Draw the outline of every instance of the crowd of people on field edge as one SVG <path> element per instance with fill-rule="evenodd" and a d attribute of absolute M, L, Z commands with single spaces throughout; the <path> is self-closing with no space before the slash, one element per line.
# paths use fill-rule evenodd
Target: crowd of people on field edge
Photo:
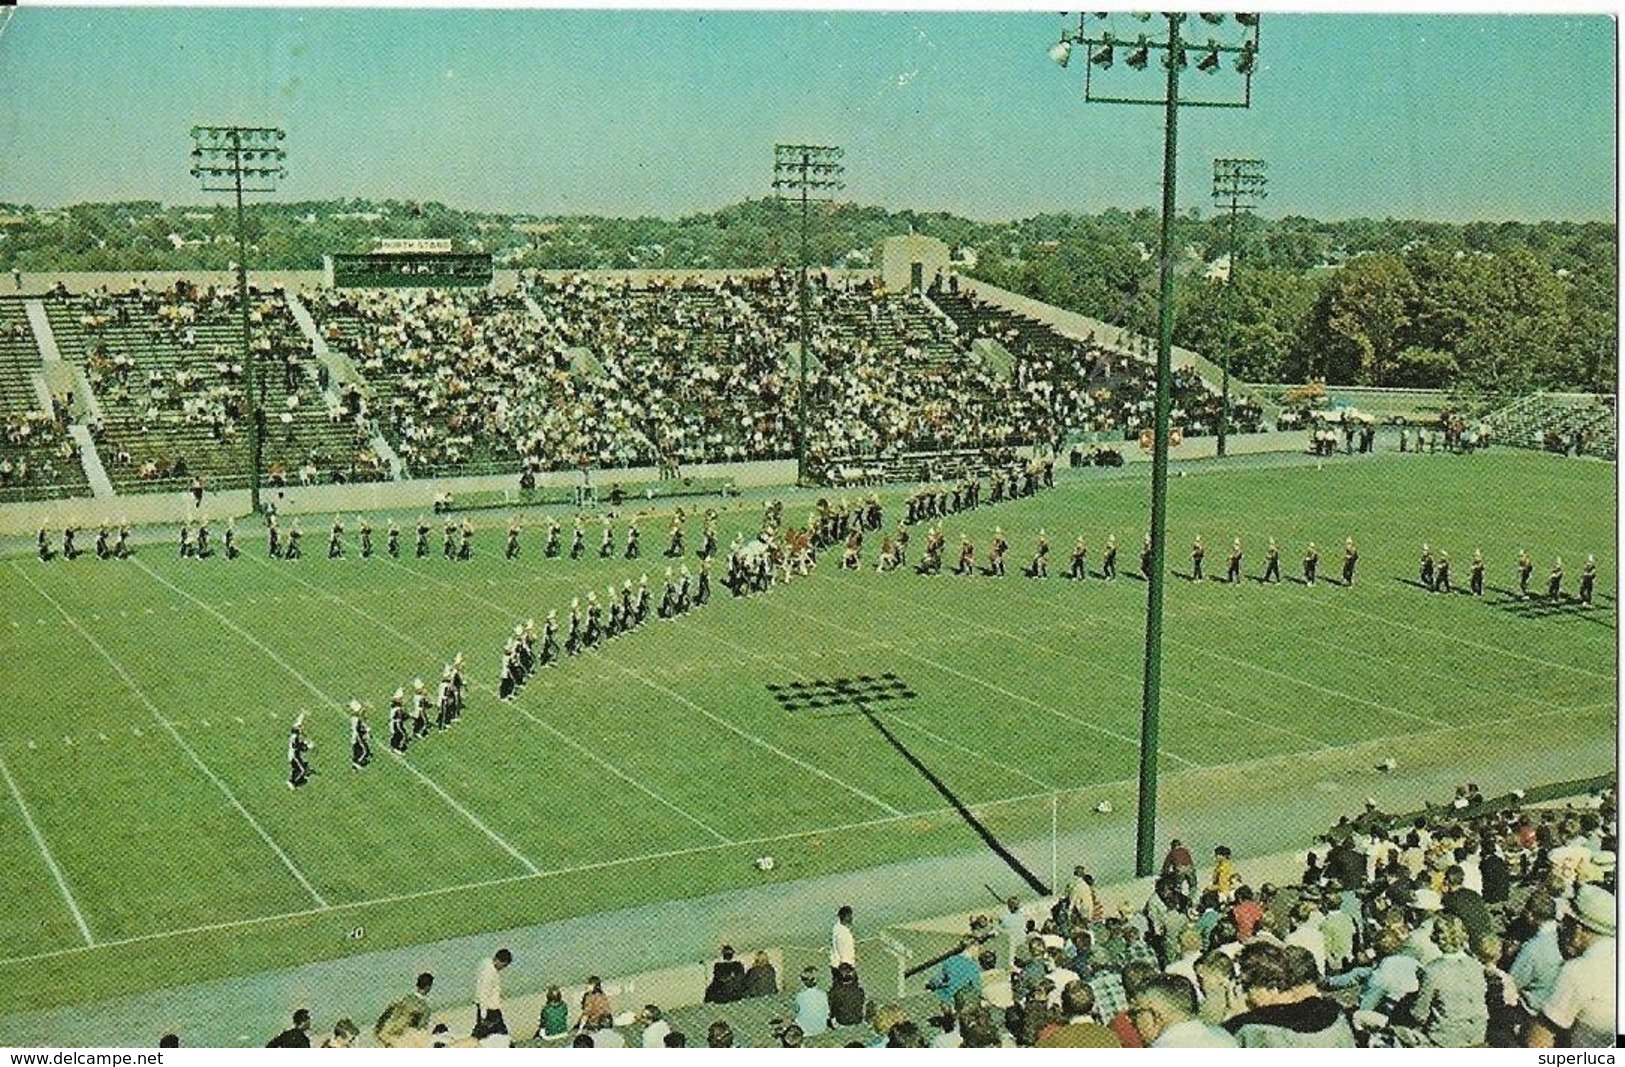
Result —
<path fill-rule="evenodd" d="M 536 1021 L 511 1017 L 503 983 L 516 956 L 506 947 L 474 964 L 472 1030 L 454 1033 L 439 1013 L 464 999 L 432 1003 L 435 975 L 419 974 L 410 992 L 384 1008 L 370 1032 L 372 1043 L 393 1047 L 569 1044 L 576 1047 L 792 1047 L 807 1043 L 856 1047 L 1439 1047 L 1613 1047 L 1617 829 L 1614 788 L 1562 804 L 1488 803 L 1476 785 L 1464 783 L 1450 800 L 1403 819 L 1383 813 L 1369 799 L 1359 814 L 1342 816 L 1305 854 L 1301 874 L 1289 884 L 1254 883 L 1243 873 L 1247 862 L 1219 844 L 1201 865 L 1189 845 L 1172 840 L 1149 895 L 1102 888 L 1084 863 L 1056 896 L 1027 902 L 1011 895 L 996 913 L 970 916 L 964 936 L 939 957 L 920 998 L 886 999 L 864 983 L 872 965 L 858 958 L 853 905 L 837 907 L 830 932 L 827 968 L 809 966 L 782 977 L 768 949 L 742 955 L 726 944 L 712 964 L 700 1007 L 616 1004 L 624 989 L 593 974 L 568 1003 L 558 984 L 531 983 L 545 992 Z M 302 1007 L 271 1045 L 306 1047 L 314 1042 L 311 1011 Z M 336 1020 L 325 1045 L 352 1044 L 360 1029 L 347 1017 Z M 738 1014 L 733 1006 L 774 999 L 774 1009 Z"/>

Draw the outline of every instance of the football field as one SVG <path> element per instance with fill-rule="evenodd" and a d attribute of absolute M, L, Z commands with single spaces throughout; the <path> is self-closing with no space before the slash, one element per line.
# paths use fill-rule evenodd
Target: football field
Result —
<path fill-rule="evenodd" d="M 0 985 L 13 1012 L 351 952 L 343 932 L 364 926 L 368 950 L 974 847 L 922 766 L 1002 839 L 1049 833 L 1052 795 L 1063 827 L 1093 818 L 1094 786 L 1131 780 L 1137 770 L 1145 584 L 1134 575 L 1146 522 L 1148 469 L 1134 466 L 1112 476 L 1062 474 L 1057 490 L 947 518 L 948 565 L 963 532 L 984 552 L 997 525 L 1010 537 L 1009 577 L 915 576 L 925 530 L 915 527 L 904 572 L 875 573 L 879 534 L 868 535 L 862 571 L 840 572 L 829 554 L 810 577 L 737 601 L 716 581 L 711 604 L 539 671 L 514 703 L 496 700 L 500 646 L 516 624 L 646 572 L 658 599 L 666 519 L 642 523 L 643 561 L 597 560 L 597 524 L 588 524 L 589 559 L 542 559 L 535 517 L 519 561 L 501 558 L 502 513 L 487 512 L 474 561 L 430 559 L 358 559 L 352 522 L 348 559 L 326 560 L 324 517 L 306 516 L 305 560 L 269 561 L 258 531 L 245 528 L 242 559 L 180 560 L 170 542 L 142 546 L 129 562 L 0 560 L 0 650 L 13 699 L 0 740 L 0 860 L 12 892 L 0 920 Z M 1188 772 L 1393 739 L 1395 748 L 1454 743 L 1469 774 L 1474 733 L 1591 736 L 1611 747 L 1616 704 L 1615 466 L 1498 450 L 1474 456 L 1374 456 L 1312 464 L 1194 465 L 1171 486 L 1160 762 L 1165 794 Z M 386 751 L 388 694 L 420 677 L 432 685 L 457 651 L 469 660 L 469 710 L 454 729 L 420 740 L 403 760 Z M 913 696 L 873 705 L 886 732 L 842 705 L 787 709 L 770 686 L 891 675 Z M 1485 597 L 1430 595 L 1414 585 L 1422 541 L 1449 551 L 1460 591 L 1475 547 L 1489 562 Z M 1520 547 L 1534 554 L 1538 594 L 1556 556 L 1566 565 L 1565 602 L 1517 601 L 1513 562 Z M 317 776 L 297 793 L 286 788 L 287 725 L 306 709 Z M 1060 579 L 1080 532 L 1095 570 L 1108 534 L 1121 545 L 1115 582 Z M 361 772 L 349 768 L 347 701 L 371 704 L 376 759 Z M 1339 575 L 1345 536 L 1361 550 L 1355 585 L 1297 583 L 1304 546 L 1319 543 L 1322 579 Z M 721 542 L 756 529 L 762 504 L 756 499 L 723 512 Z M 1047 582 L 1021 577 L 1041 527 L 1053 541 Z M 1601 565 L 1594 607 L 1572 603 L 1587 552 Z M 1281 542 L 1283 584 L 1257 583 L 1269 537 Z M 1232 537 L 1243 539 L 1247 581 L 1220 583 Z M 1208 582 L 1182 581 L 1196 536 L 1206 539 Z M 814 495 L 795 494 L 784 513 L 799 522 Z M 893 529 L 903 493 L 881 494 Z M 750 861 L 774 855 L 770 874 Z"/>

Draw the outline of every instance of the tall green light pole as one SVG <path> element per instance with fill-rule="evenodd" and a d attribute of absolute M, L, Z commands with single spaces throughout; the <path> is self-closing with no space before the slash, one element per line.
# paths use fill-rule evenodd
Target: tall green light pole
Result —
<path fill-rule="evenodd" d="M 1243 212 L 1249 212 L 1266 197 L 1266 165 L 1263 160 L 1251 159 L 1220 158 L 1214 160 L 1213 198 L 1217 206 L 1229 211 L 1226 309 L 1222 369 L 1221 407 L 1217 441 L 1217 456 L 1225 458 L 1230 409 L 1229 392 L 1231 353 L 1238 309 L 1237 302 L 1238 247 L 1237 236 L 1238 217 Z"/>
<path fill-rule="evenodd" d="M 808 434 L 806 420 L 807 372 L 810 336 L 808 277 L 809 255 L 809 203 L 813 200 L 827 200 L 845 185 L 841 182 L 843 149 L 831 146 L 775 144 L 773 189 L 781 199 L 800 199 L 799 306 L 799 380 L 797 406 L 797 482 L 804 485 L 807 480 Z"/>
<path fill-rule="evenodd" d="M 1085 49 L 1085 101 L 1162 106 L 1165 126 L 1159 254 L 1159 327 L 1156 380 L 1151 507 L 1151 565 L 1148 586 L 1136 842 L 1136 873 L 1142 877 L 1153 874 L 1155 863 L 1161 657 L 1166 531 L 1166 494 L 1170 404 L 1174 277 L 1173 229 L 1176 207 L 1177 121 L 1180 106 L 1243 108 L 1250 106 L 1252 77 L 1258 56 L 1259 20 L 1257 14 L 1237 14 L 1229 27 L 1224 14 L 1202 13 L 1197 16 L 1212 34 L 1230 29 L 1240 42 L 1223 42 L 1211 36 L 1201 45 L 1181 34 L 1188 15 L 1174 11 L 1155 16 L 1146 12 L 1123 17 L 1112 13 L 1080 13 L 1076 29 L 1063 29 L 1059 43 L 1050 49 L 1050 59 L 1065 68 L 1075 46 Z M 1193 51 L 1201 54 L 1196 69 L 1204 75 L 1217 74 L 1226 56 L 1234 56 L 1234 69 L 1245 82 L 1240 98 L 1180 97 L 1180 79 Z M 1167 78 L 1161 95 L 1145 95 L 1113 87 L 1122 80 L 1111 74 L 1118 46 L 1132 48 L 1123 65 L 1135 72 L 1146 71 L 1151 53 L 1160 53 Z M 1166 27 L 1165 35 L 1134 31 L 1132 37 L 1114 31 L 1118 18 L 1128 18 L 1148 29 L 1159 19 Z"/>
<path fill-rule="evenodd" d="M 281 128 L 234 126 L 194 126 L 189 133 L 193 142 L 191 176 L 200 179 L 203 191 L 235 192 L 238 287 L 242 335 L 244 388 L 252 420 L 250 490 L 252 511 L 261 511 L 260 488 L 266 413 L 264 377 L 256 374 L 255 355 L 251 341 L 248 290 L 247 245 L 243 201 L 244 193 L 274 193 L 278 179 L 286 178 L 285 153 L 281 146 L 286 134 Z"/>

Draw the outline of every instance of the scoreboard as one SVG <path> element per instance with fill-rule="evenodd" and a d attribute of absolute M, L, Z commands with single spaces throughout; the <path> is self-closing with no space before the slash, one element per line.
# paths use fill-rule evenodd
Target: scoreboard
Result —
<path fill-rule="evenodd" d="M 420 287 L 485 287 L 491 284 L 494 276 L 493 261 L 490 253 L 463 253 L 430 249 L 404 249 L 395 247 L 368 253 L 353 254 L 339 253 L 324 257 L 328 285 L 339 288 Z"/>

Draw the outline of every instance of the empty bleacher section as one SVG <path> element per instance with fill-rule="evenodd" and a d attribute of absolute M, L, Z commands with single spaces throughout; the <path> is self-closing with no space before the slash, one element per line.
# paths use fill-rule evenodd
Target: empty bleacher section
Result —
<path fill-rule="evenodd" d="M 1495 442 L 1511 446 L 1615 459 L 1617 454 L 1617 412 L 1613 397 L 1599 394 L 1536 392 L 1489 414 L 1485 420 Z"/>
<path fill-rule="evenodd" d="M 242 360 L 240 310 L 235 290 L 178 283 L 161 291 L 140 287 L 118 293 L 102 290 L 75 296 L 58 289 L 46 302 L 47 315 L 64 359 L 83 367 L 102 410 L 102 421 L 92 428 L 114 487 L 121 493 L 181 489 L 199 477 L 213 490 L 247 486 L 253 424 Z M 266 414 L 262 478 L 267 485 L 370 480 L 386 473 L 366 444 L 370 436 L 363 413 L 345 409 L 341 398 L 325 390 L 321 375 L 281 293 L 250 291 L 250 320 Z"/>
<path fill-rule="evenodd" d="M 40 391 L 41 356 L 21 299 L 0 300 L 0 423 L 4 423 L 0 441 L 0 502 L 51 499 L 90 494 L 77 444 L 67 434 L 68 399 L 55 397 L 48 410 Z"/>

